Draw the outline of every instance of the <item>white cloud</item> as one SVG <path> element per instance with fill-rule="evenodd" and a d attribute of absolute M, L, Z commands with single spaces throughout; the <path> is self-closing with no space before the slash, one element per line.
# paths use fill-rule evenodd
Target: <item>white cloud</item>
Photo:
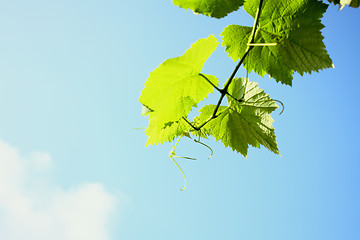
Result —
<path fill-rule="evenodd" d="M 34 166 L 37 169 L 41 171 L 45 171 L 49 170 L 52 166 L 52 162 L 51 157 L 49 153 L 39 152 L 32 152 L 30 156 L 30 164 Z"/>
<path fill-rule="evenodd" d="M 0 239 L 9 240 L 89 240 L 107 240 L 110 238 L 108 225 L 110 217 L 114 213 L 116 206 L 116 198 L 105 190 L 102 184 L 94 183 L 83 183 L 69 190 L 64 190 L 59 186 L 47 181 L 47 177 L 36 173 L 49 171 L 52 166 L 52 161 L 49 153 L 34 152 L 27 158 L 22 157 L 17 150 L 0 140 Z M 35 183 L 42 182 L 41 186 Z"/>

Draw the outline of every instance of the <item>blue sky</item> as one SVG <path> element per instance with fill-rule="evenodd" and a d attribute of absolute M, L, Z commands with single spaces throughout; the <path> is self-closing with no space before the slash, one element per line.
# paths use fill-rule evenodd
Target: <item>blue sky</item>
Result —
<path fill-rule="evenodd" d="M 360 32 L 356 24 L 360 19 L 358 9 L 330 7 L 323 18 L 325 43 L 336 68 L 304 76 L 295 75 L 293 88 L 276 83 L 272 79 L 249 75 L 271 96 L 285 103 L 283 115 L 273 114 L 281 158 L 265 149 L 250 149 L 247 159 L 211 139 L 206 142 L 215 152 L 209 161 L 207 149 L 188 140 L 182 141 L 177 150 L 177 154 L 196 157 L 198 161 L 178 160 L 188 179 L 187 189 L 182 193 L 178 188 L 184 186 L 181 174 L 168 157 L 170 144 L 145 148 L 146 137 L 141 130 L 133 129 L 147 126 L 147 119 L 142 117 L 138 97 L 150 72 L 166 59 L 181 55 L 196 40 L 213 34 L 218 37 L 224 27 L 230 24 L 252 25 L 252 19 L 242 10 L 220 20 L 200 16 L 174 6 L 171 1 L 43 1 L 0 1 L 0 110 L 0 239 L 17 240 L 70 239 L 108 240 L 117 239 L 244 239 L 248 240 L 281 239 L 360 239 L 360 158 L 358 90 L 360 86 L 358 74 Z M 220 46 L 205 65 L 203 72 L 216 75 L 223 83 L 235 65 Z M 238 76 L 245 75 L 243 69 Z"/>

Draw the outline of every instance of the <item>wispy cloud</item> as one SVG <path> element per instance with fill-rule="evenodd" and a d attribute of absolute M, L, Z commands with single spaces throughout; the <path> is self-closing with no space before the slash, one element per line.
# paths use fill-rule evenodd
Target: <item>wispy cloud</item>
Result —
<path fill-rule="evenodd" d="M 92 240 L 110 240 L 108 224 L 110 218 L 116 208 L 116 200 L 115 196 L 106 191 L 103 185 L 98 183 L 84 183 L 65 191 L 60 185 L 54 183 L 48 173 L 51 172 L 52 164 L 51 156 L 47 153 L 37 152 L 32 153 L 29 157 L 22 157 L 17 149 L 0 140 L 0 239 L 9 240 L 77 240 L 81 239 Z"/>

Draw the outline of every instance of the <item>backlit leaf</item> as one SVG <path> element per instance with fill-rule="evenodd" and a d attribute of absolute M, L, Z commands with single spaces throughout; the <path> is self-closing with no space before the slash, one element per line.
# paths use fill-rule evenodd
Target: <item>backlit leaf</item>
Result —
<path fill-rule="evenodd" d="M 162 125 L 158 124 L 158 117 L 155 113 L 150 113 L 150 119 L 148 128 L 145 131 L 148 138 L 146 145 L 146 146 L 159 143 L 161 144 L 168 141 L 169 142 L 173 140 L 174 138 L 187 134 L 190 130 L 190 125 L 187 124 L 183 119 L 179 119 L 179 120 L 174 122 L 170 122 L 164 125 Z"/>
<path fill-rule="evenodd" d="M 216 18 L 220 18 L 224 17 L 228 14 L 239 9 L 239 7 L 243 5 L 244 0 L 173 0 L 173 3 L 178 6 L 185 9 L 190 9 L 194 11 L 194 13 L 197 13 L 209 16 Z"/>
<path fill-rule="evenodd" d="M 244 63 L 244 67 L 249 71 L 253 70 L 260 75 L 268 74 L 276 80 L 288 85 L 292 85 L 293 73 L 295 71 L 301 74 L 309 73 L 333 66 L 332 61 L 327 53 L 320 30 L 324 27 L 321 22 L 320 19 L 327 8 L 327 4 L 314 0 L 268 0 L 264 2 L 259 21 L 259 26 L 255 36 L 255 43 L 276 43 L 276 46 L 257 46 L 253 48 Z M 239 59 L 244 55 L 250 36 L 252 28 L 235 25 L 230 25 L 222 32 L 223 42 L 230 57 L 235 61 Z M 244 8 L 248 13 L 254 17 L 259 4 L 259 0 L 245 1 Z"/>
<path fill-rule="evenodd" d="M 340 0 L 341 8 L 341 9 L 345 7 L 345 5 L 349 5 L 350 7 L 357 8 L 360 6 L 360 0 Z"/>
<path fill-rule="evenodd" d="M 182 56 L 167 60 L 151 73 L 145 84 L 144 88 L 139 99 L 141 103 L 154 111 L 159 117 L 159 124 L 176 121 L 182 117 L 187 116 L 193 106 L 205 98 L 213 91 L 213 87 L 208 81 L 212 82 L 215 85 L 219 84 L 217 78 L 210 75 L 201 74 L 202 67 L 207 59 L 217 47 L 218 43 L 215 37 L 212 35 L 207 38 L 199 40 L 195 43 Z"/>
<path fill-rule="evenodd" d="M 234 79 L 229 88 L 229 92 L 233 97 L 243 99 L 242 101 L 238 101 L 228 96 L 229 106 L 220 106 L 218 117 L 212 120 L 205 125 L 206 131 L 215 138 L 216 141 L 219 140 L 223 143 L 225 147 L 229 146 L 234 150 L 240 153 L 246 157 L 249 145 L 259 148 L 261 144 L 278 155 L 279 153 L 273 126 L 272 127 L 273 119 L 269 114 L 278 107 L 274 101 L 261 89 L 257 85 L 257 83 L 247 81 L 244 77 L 238 79 Z M 200 110 L 200 115 L 196 120 L 204 122 L 212 115 L 216 106 L 214 105 L 207 105 Z"/>
<path fill-rule="evenodd" d="M 139 101 L 146 107 L 145 111 L 149 116 L 149 127 L 146 132 L 149 137 L 148 144 L 157 143 L 162 143 L 182 134 L 185 130 L 181 124 L 182 117 L 186 117 L 194 106 L 205 98 L 213 91 L 213 86 L 218 86 L 218 79 L 213 76 L 200 73 L 204 63 L 216 48 L 218 44 L 217 39 L 212 35 L 207 38 L 199 40 L 195 43 L 182 56 L 167 60 L 152 72 L 146 82 L 145 87 L 142 92 Z M 149 108 L 151 111 L 147 111 Z"/>

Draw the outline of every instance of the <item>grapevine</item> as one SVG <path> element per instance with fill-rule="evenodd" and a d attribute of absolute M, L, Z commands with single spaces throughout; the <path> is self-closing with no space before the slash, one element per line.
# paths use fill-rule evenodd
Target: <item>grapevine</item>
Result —
<path fill-rule="evenodd" d="M 291 86 L 294 72 L 302 74 L 334 67 L 331 59 L 326 50 L 321 32 L 324 27 L 321 20 L 329 5 L 318 0 L 173 0 L 174 4 L 185 9 L 190 9 L 196 13 L 216 18 L 226 17 L 230 13 L 236 11 L 241 7 L 255 19 L 252 27 L 233 25 L 226 27 L 222 33 L 222 44 L 231 59 L 238 62 L 223 87 L 219 87 L 219 79 L 215 76 L 206 74 L 202 72 L 203 65 L 219 45 L 218 38 L 213 35 L 198 40 L 181 56 L 167 60 L 152 72 L 146 82 L 139 99 L 143 106 L 143 114 L 149 117 L 149 124 L 145 132 L 148 137 L 147 145 L 160 144 L 173 141 L 173 145 L 169 156 L 180 170 L 185 180 L 184 190 L 187 184 L 185 174 L 174 158 L 194 159 L 187 157 L 180 157 L 175 154 L 175 149 L 182 136 L 200 139 L 195 141 L 213 150 L 199 140 L 203 138 L 214 137 L 216 141 L 220 140 L 225 147 L 229 147 L 246 157 L 249 146 L 258 148 L 262 145 L 274 153 L 279 154 L 271 113 L 280 106 L 275 103 L 280 103 L 284 111 L 284 106 L 282 102 L 271 97 L 258 87 L 257 83 L 249 80 L 248 76 L 241 78 L 235 76 L 242 65 L 248 73 L 253 71 L 261 76 L 268 75 L 277 82 Z M 192 120 L 188 118 L 189 114 L 197 104 L 204 100 L 214 89 L 220 93 L 220 97 L 215 105 L 206 105 L 199 110 L 200 114 Z M 346 3 L 352 7 L 359 7 L 359 1 L 334 0 L 329 2 L 340 5 L 342 9 Z M 228 101 L 228 105 L 222 105 L 225 95 Z"/>

